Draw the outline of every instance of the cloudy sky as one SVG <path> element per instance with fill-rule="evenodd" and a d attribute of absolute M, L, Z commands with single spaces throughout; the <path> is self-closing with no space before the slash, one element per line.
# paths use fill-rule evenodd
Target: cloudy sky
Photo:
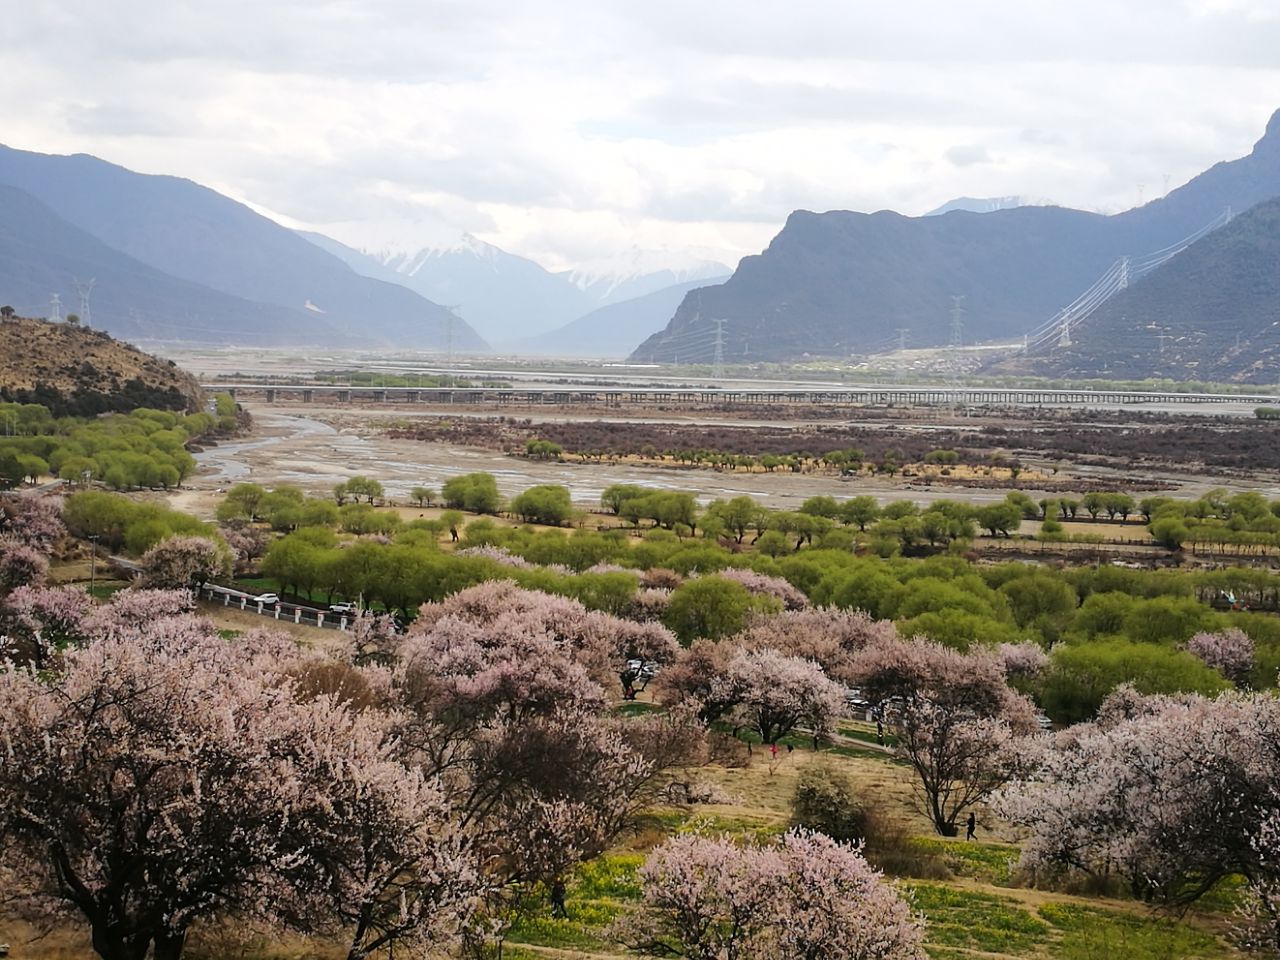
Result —
<path fill-rule="evenodd" d="M 188 176 L 290 222 L 315 226 L 355 245 L 411 247 L 446 230 L 466 231 L 556 269 L 639 247 L 715 253 L 725 259 L 760 250 L 793 209 L 893 209 L 917 215 L 955 196 L 1022 195 L 1111 212 L 1160 195 L 1211 163 L 1246 153 L 1280 102 L 1280 3 L 1275 0 L 965 0 L 792 0 L 788 3 L 708 0 L 456 0 L 10 0 L 0 21 L 0 142 L 47 152 L 89 152 L 140 171 Z"/>

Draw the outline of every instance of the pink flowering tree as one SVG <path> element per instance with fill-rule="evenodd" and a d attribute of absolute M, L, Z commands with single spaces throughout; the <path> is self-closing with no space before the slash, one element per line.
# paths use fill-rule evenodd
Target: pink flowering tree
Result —
<path fill-rule="evenodd" d="M 72 586 L 50 587 L 24 586 L 15 590 L 0 603 L 0 634 L 7 637 L 6 649 L 0 652 L 0 656 L 41 670 L 51 664 L 62 649 L 86 639 L 86 622 L 92 611 L 92 602 L 85 590 Z"/>
<path fill-rule="evenodd" d="M 0 538 L 0 599 L 16 588 L 43 583 L 48 571 L 48 561 L 44 553 L 24 542 L 7 538 Z"/>
<path fill-rule="evenodd" d="M 714 685 L 720 689 L 713 695 L 734 705 L 730 717 L 739 726 L 749 728 L 760 736 L 763 743 L 773 744 L 800 726 L 807 728 L 815 739 L 832 733 L 836 720 L 845 713 L 844 689 L 829 679 L 816 663 L 764 648 L 756 650 L 739 650 L 728 663 L 724 672 Z"/>
<path fill-rule="evenodd" d="M 47 553 L 53 543 L 65 536 L 66 529 L 61 520 L 62 498 L 55 497 L 17 496 L 0 499 L 0 537 L 7 537 L 38 548 Z"/>
<path fill-rule="evenodd" d="M 864 648 L 898 640 L 897 629 L 891 621 L 874 619 L 862 611 L 820 607 L 785 611 L 779 614 L 754 618 L 734 640 L 746 648 L 771 648 L 790 656 L 811 660 L 819 664 L 830 678 L 844 682 L 854 655 Z"/>
<path fill-rule="evenodd" d="M 1175 906 L 1190 904 L 1230 875 L 1241 876 L 1265 905 L 1280 876 L 1280 860 L 1261 838 L 1268 823 L 1280 813 L 1280 702 L 1270 695 L 1223 694 L 1214 700 L 1195 695 L 1140 697 L 1129 688 L 1107 699 L 1096 722 L 1071 727 L 1042 749 L 1030 774 L 1010 783 L 1001 793 L 1000 806 L 1008 818 L 1032 831 L 1022 851 L 1022 867 L 1047 880 L 1074 873 L 1121 879 L 1137 897 Z M 1272 918 L 1272 937 L 1280 940 L 1280 923 Z"/>
<path fill-rule="evenodd" d="M 440 778 L 460 831 L 495 888 L 485 908 L 499 935 L 520 902 L 517 883 L 556 883 L 572 865 L 603 851 L 662 787 L 666 770 L 689 761 L 701 737 L 692 716 L 629 720 L 607 713 L 608 700 L 591 669 L 608 644 L 579 604 L 517 590 L 511 609 L 505 609 L 493 590 L 457 594 L 447 613 L 434 606 L 399 647 L 393 685 L 403 711 L 400 738 L 406 758 L 430 777 Z"/>
<path fill-rule="evenodd" d="M 729 642 L 698 639 L 680 653 L 672 664 L 661 671 L 656 678 L 654 696 L 659 703 L 670 707 L 685 702 L 697 703 L 699 717 L 706 723 L 711 723 L 724 717 L 734 706 L 734 690 L 722 681 L 737 649 Z"/>
<path fill-rule="evenodd" d="M 160 542 L 146 552 L 141 560 L 143 571 L 143 584 L 148 587 L 164 589 L 184 589 L 195 592 L 206 582 L 231 575 L 232 558 L 225 545 L 197 536 L 172 536 Z"/>
<path fill-rule="evenodd" d="M 1194 635 L 1185 643 L 1185 648 L 1208 666 L 1217 670 L 1239 688 L 1246 685 L 1254 663 L 1254 645 L 1252 639 L 1239 628 L 1229 628 L 1218 632 L 1201 632 Z"/>
<path fill-rule="evenodd" d="M 618 938 L 645 955 L 710 960 L 924 960 L 922 923 L 857 849 L 818 834 L 792 830 L 777 842 L 760 846 L 740 846 L 730 839 L 685 835 L 670 839 L 652 852 L 641 870 L 644 909 L 617 927 Z"/>
<path fill-rule="evenodd" d="M 1023 757 L 1017 741 L 1037 728 L 1032 703 L 1007 685 L 1002 663 L 984 652 L 962 653 L 921 638 L 866 647 L 854 659 L 848 676 L 869 703 L 883 714 L 897 741 L 896 751 L 915 770 L 919 804 L 941 835 L 955 836 L 957 818 L 985 800 L 1020 771 Z"/>
<path fill-rule="evenodd" d="M 740 584 L 750 593 L 770 596 L 781 601 L 785 610 L 795 611 L 807 608 L 809 604 L 807 596 L 783 578 L 760 573 L 753 570 L 742 568 L 728 568 L 718 572 L 717 576 Z"/>
<path fill-rule="evenodd" d="M 384 719 L 373 713 L 356 713 L 325 698 L 300 701 L 288 679 L 269 668 L 274 659 L 197 628 L 175 643 L 162 636 L 96 638 L 64 655 L 57 671 L 41 676 L 20 669 L 0 673 L 0 839 L 5 843 L 8 893 L 31 911 L 78 913 L 89 927 L 94 951 L 105 960 L 174 960 L 182 955 L 191 924 L 219 916 L 249 912 L 307 928 L 316 916 L 344 922 L 354 960 L 393 940 L 452 937 L 478 887 L 474 870 L 447 837 L 442 797 L 397 759 Z"/>

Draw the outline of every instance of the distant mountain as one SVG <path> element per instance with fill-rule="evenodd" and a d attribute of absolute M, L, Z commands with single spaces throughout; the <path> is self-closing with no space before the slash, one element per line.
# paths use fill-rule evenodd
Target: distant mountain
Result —
<path fill-rule="evenodd" d="M 548 331 L 594 308 L 596 300 L 531 260 L 510 254 L 467 234 L 437 245 L 420 248 L 411 253 L 402 250 L 360 251 L 318 234 L 303 233 L 303 237 L 338 257 L 360 275 L 400 284 L 433 301 L 453 308 L 492 344 L 507 344 L 518 338 Z"/>
<path fill-rule="evenodd" d="M 359 274 L 404 285 L 437 302 L 455 307 L 489 342 L 506 350 L 563 353 L 561 346 L 571 346 L 573 356 L 623 355 L 650 333 L 663 326 L 678 302 L 665 307 L 671 293 L 604 317 L 601 337 L 570 344 L 558 332 L 569 325 L 581 335 L 596 322 L 578 323 L 602 307 L 634 301 L 678 286 L 687 290 L 728 276 L 731 271 L 721 263 L 679 252 L 630 250 L 620 255 L 588 262 L 573 270 L 553 274 L 531 260 L 508 253 L 469 234 L 443 235 L 439 224 L 422 223 L 420 228 L 428 246 L 404 245 L 412 237 L 413 225 L 398 230 L 398 243 L 359 250 L 318 233 L 301 232 L 301 236 L 339 258 Z M 622 348 L 611 328 L 642 331 Z"/>
<path fill-rule="evenodd" d="M 51 209 L 21 190 L 0 184 L 0 305 L 12 305 L 21 316 L 48 316 L 53 293 L 61 297 L 63 316 L 81 311 L 74 281 L 96 280 L 90 295 L 91 325 L 133 340 L 192 341 L 266 346 L 303 342 L 343 342 L 344 337 L 318 315 L 273 304 L 256 303 L 167 275 L 112 248 L 56 215 Z"/>
<path fill-rule="evenodd" d="M 52 156 L 0 147 L 0 182 L 29 193 L 67 221 L 136 260 L 164 273 L 246 300 L 312 312 L 338 333 L 349 333 L 363 342 L 418 347 L 444 346 L 448 311 L 402 287 L 360 276 L 335 257 L 242 204 L 185 179 L 139 174 L 87 155 Z M 484 341 L 464 324 L 455 324 L 454 345 L 459 349 L 485 349 Z"/>
<path fill-rule="evenodd" d="M 980 214 L 956 210 L 943 216 L 910 218 L 893 213 L 795 212 L 762 255 L 744 258 L 732 277 L 721 286 L 689 293 L 665 329 L 645 342 L 632 355 L 637 361 L 710 360 L 715 320 L 724 320 L 725 355 L 739 355 L 749 345 L 752 357 L 777 360 L 810 355 L 836 356 L 870 352 L 897 328 L 907 328 L 913 345 L 943 345 L 949 341 L 952 296 L 962 297 L 965 342 L 1018 338 L 1051 317 L 1093 283 L 1117 257 L 1146 255 L 1195 233 L 1229 206 L 1238 211 L 1280 194 L 1280 115 L 1278 111 L 1252 152 L 1245 158 L 1218 164 L 1160 200 L 1112 217 L 1054 207 L 1021 207 Z"/>
<path fill-rule="evenodd" d="M 714 284 L 714 280 L 695 280 L 673 285 L 632 299 L 601 307 L 558 329 L 516 344 L 516 349 L 522 353 L 603 358 L 624 358 L 643 340 L 662 328 L 689 291 Z"/>
<path fill-rule="evenodd" d="M 1014 195 L 1005 197 L 985 198 L 962 197 L 953 199 L 925 214 L 925 216 L 936 216 L 955 211 L 961 211 L 975 213 L 987 213 L 1026 206 L 1055 206 L 1052 202 L 1043 199 L 1037 200 Z"/>
<path fill-rule="evenodd" d="M 682 251 L 661 250 L 655 251 L 634 248 L 619 255 L 590 261 L 560 275 L 604 306 L 629 300 L 675 286 L 697 281 L 710 281 L 729 276 L 733 271 L 723 263 L 708 257 L 692 256 Z"/>
<path fill-rule="evenodd" d="M 1154 377 L 1207 381 L 1280 382 L 1280 201 L 1278 197 L 1253 207 L 1111 299 L 1072 331 L 1070 347 L 1060 347 L 1051 339 L 1041 356 L 1021 357 L 1001 362 L 996 371 L 1080 378 L 1139 379 Z"/>

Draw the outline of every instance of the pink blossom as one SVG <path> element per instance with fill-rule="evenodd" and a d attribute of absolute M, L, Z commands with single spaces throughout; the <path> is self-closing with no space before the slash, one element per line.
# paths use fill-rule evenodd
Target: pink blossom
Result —
<path fill-rule="evenodd" d="M 29 545 L 47 550 L 51 544 L 65 536 L 66 530 L 61 519 L 62 497 L 15 496 L 0 499 L 0 537 L 8 537 Z"/>
<path fill-rule="evenodd" d="M 897 738 L 897 751 L 915 770 L 918 801 L 940 834 L 955 835 L 958 816 L 989 797 L 1018 773 L 1026 759 L 1018 741 L 1037 729 L 1032 703 L 1007 685 L 1002 664 L 986 652 L 962 653 L 921 638 L 866 647 L 856 655 L 849 671 L 849 681 L 861 691 L 863 697 L 882 713 Z"/>
<path fill-rule="evenodd" d="M 1033 772 L 1009 784 L 1001 795 L 1000 806 L 1008 817 L 1032 831 L 1022 850 L 1022 867 L 1046 878 L 1073 872 L 1123 877 L 1136 895 L 1178 905 L 1196 900 L 1225 876 L 1240 875 L 1262 896 L 1267 885 L 1280 880 L 1280 862 L 1272 849 L 1259 849 L 1257 842 L 1267 823 L 1280 812 L 1280 703 L 1271 695 L 1224 694 L 1215 700 L 1193 695 L 1139 698 L 1130 691 L 1105 704 L 1099 722 L 1073 726 L 1040 752 Z M 1280 934 L 1273 918 L 1273 935 Z"/>
<path fill-rule="evenodd" d="M 753 594 L 760 594 L 774 597 L 782 602 L 785 609 L 790 611 L 801 610 L 808 607 L 809 603 L 807 596 L 783 578 L 768 575 L 744 568 L 727 568 L 718 572 L 716 576 L 738 583 Z"/>
<path fill-rule="evenodd" d="M 48 561 L 43 553 L 29 545 L 16 539 L 0 538 L 0 599 L 15 588 L 42 583 L 47 575 Z"/>
<path fill-rule="evenodd" d="M 843 681 L 851 665 L 853 655 L 864 648 L 898 640 L 898 632 L 891 621 L 872 619 L 866 612 L 822 607 L 787 611 L 773 615 L 755 617 L 744 631 L 734 639 L 746 648 L 770 647 L 788 655 L 816 661 L 830 677 Z"/>
<path fill-rule="evenodd" d="M 1033 678 L 1040 675 L 1048 664 L 1048 656 L 1039 645 L 1032 643 L 1001 643 L 996 649 L 996 654 L 1007 676 L 1011 678 Z"/>
<path fill-rule="evenodd" d="M 654 850 L 641 870 L 645 909 L 618 927 L 619 937 L 647 955 L 764 960 L 820 958 L 827 960 L 923 960 L 923 923 L 868 864 L 857 849 L 817 834 L 794 830 L 774 844 L 741 847 L 729 839 L 685 835 L 671 839 Z"/>
<path fill-rule="evenodd" d="M 1217 632 L 1201 632 L 1194 635 L 1185 643 L 1185 648 L 1208 666 L 1215 669 L 1237 686 L 1242 686 L 1247 682 L 1254 663 L 1254 645 L 1252 639 L 1239 628 L 1230 628 Z"/>
<path fill-rule="evenodd" d="M 753 650 L 739 650 L 729 662 L 723 674 L 713 685 L 712 697 L 735 704 L 731 717 L 737 725 L 747 727 L 758 733 L 764 743 L 775 743 L 802 724 L 816 737 L 830 735 L 837 719 L 845 713 L 843 689 L 827 677 L 814 661 L 787 656 L 775 650 L 764 648 Z"/>

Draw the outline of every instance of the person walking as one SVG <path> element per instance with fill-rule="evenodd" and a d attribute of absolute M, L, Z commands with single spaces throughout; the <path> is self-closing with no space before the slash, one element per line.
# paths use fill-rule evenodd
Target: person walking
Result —
<path fill-rule="evenodd" d="M 971 841 L 975 840 L 976 820 L 975 812 L 970 812 L 967 820 L 966 835 L 966 840 Z"/>
<path fill-rule="evenodd" d="M 553 882 L 550 893 L 551 911 L 552 918 L 567 918 L 568 915 L 565 902 L 566 890 L 565 885 L 562 879 L 558 878 Z"/>

